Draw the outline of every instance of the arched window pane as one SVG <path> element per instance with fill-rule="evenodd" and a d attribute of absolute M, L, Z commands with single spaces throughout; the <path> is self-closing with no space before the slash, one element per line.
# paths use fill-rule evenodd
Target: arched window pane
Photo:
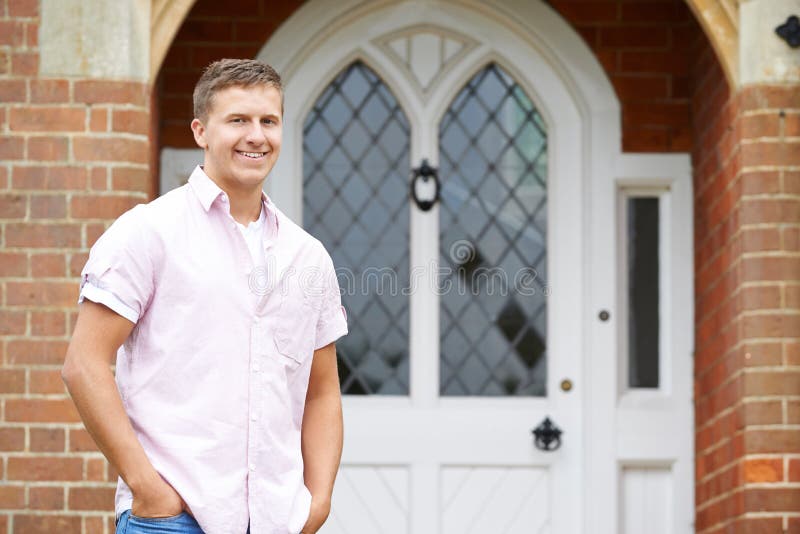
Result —
<path fill-rule="evenodd" d="M 304 123 L 303 152 L 303 223 L 305 229 L 322 241 L 332 256 L 343 292 L 342 301 L 348 312 L 349 334 L 337 342 L 341 386 L 343 394 L 385 394 L 408 395 L 409 386 L 408 323 L 408 296 L 400 290 L 407 287 L 409 246 L 408 222 L 409 128 L 407 119 L 393 95 L 376 74 L 361 62 L 355 62 L 338 75 L 319 97 Z"/>
<path fill-rule="evenodd" d="M 441 299 L 440 322 L 441 332 L 441 394 L 447 396 L 499 396 L 512 395 L 541 396 L 546 394 L 547 192 L 547 137 L 544 121 L 523 89 L 498 65 L 490 64 L 475 76 L 456 96 L 440 125 L 439 133 L 442 192 L 440 215 L 440 262 L 446 282 Z"/>

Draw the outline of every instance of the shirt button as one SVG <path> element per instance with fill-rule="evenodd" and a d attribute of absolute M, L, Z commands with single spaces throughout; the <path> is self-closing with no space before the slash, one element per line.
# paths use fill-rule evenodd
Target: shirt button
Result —
<path fill-rule="evenodd" d="M 259 366 L 255 365 L 253 367 L 253 371 L 257 373 L 257 372 L 261 371 L 260 370 Z"/>
<path fill-rule="evenodd" d="M 249 466 L 249 470 L 251 471 L 255 471 L 256 468 L 254 464 L 250 464 Z"/>
<path fill-rule="evenodd" d="M 257 416 L 255 415 L 251 415 L 251 418 L 250 416 L 251 421 L 257 421 Z"/>

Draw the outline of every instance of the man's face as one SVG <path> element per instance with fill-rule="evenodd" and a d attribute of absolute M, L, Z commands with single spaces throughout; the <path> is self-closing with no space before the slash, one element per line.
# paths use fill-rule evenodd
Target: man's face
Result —
<path fill-rule="evenodd" d="M 204 167 L 205 173 L 227 191 L 249 191 L 255 188 L 261 189 L 264 180 L 276 162 L 281 148 L 282 132 L 281 94 L 275 87 L 263 86 L 230 87 L 215 93 L 206 121 L 195 118 L 191 124 L 196 143 L 205 150 Z"/>

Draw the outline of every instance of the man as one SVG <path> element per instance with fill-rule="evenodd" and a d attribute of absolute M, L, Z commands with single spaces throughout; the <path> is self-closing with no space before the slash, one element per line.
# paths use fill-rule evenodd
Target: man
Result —
<path fill-rule="evenodd" d="M 331 259 L 322 245 L 287 218 L 261 190 L 278 157 L 282 142 L 283 97 L 280 78 L 270 66 L 251 60 L 221 60 L 208 66 L 195 88 L 192 129 L 196 143 L 204 150 L 204 165 L 195 169 L 187 184 L 123 214 L 97 241 L 82 272 L 80 311 L 61 374 L 89 432 L 120 476 L 116 497 L 117 533 L 164 532 L 219 534 L 315 533 L 327 517 L 342 446 L 342 418 L 334 341 L 348 332 Z M 109 366 L 116 356 L 116 383 Z"/>

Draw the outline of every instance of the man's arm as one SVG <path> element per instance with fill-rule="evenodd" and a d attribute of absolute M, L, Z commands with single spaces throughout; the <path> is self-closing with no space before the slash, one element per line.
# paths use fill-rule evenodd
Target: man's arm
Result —
<path fill-rule="evenodd" d="M 343 434 L 342 410 L 335 344 L 332 343 L 314 352 L 302 426 L 302 449 L 305 483 L 312 495 L 311 513 L 307 522 L 302 531 L 303 534 L 314 534 L 326 520 L 330 511 L 332 491 L 342 452 Z"/>
<path fill-rule="evenodd" d="M 107 459 L 116 469 L 131 489 L 134 499 L 132 514 L 144 517 L 165 517 L 180 514 L 184 507 L 183 501 L 174 489 L 162 479 L 150 462 L 136 436 L 126 413 L 110 367 L 115 358 L 116 352 L 131 332 L 134 324 L 106 307 L 85 299 L 80 306 L 77 322 L 67 352 L 62 372 L 62 377 L 89 433 Z"/>

